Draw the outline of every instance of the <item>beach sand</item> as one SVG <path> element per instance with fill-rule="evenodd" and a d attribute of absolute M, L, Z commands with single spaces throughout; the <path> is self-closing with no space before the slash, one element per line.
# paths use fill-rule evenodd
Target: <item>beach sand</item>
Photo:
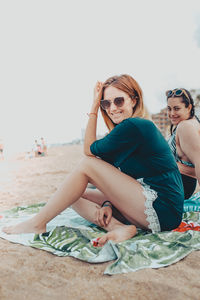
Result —
<path fill-rule="evenodd" d="M 182 260 L 171 266 L 159 269 L 146 269 L 135 272 L 113 276 L 103 275 L 104 270 L 109 263 L 93 264 L 86 263 L 70 257 L 59 257 L 44 251 L 9 242 L 0 238 L 0 299 L 18 300 L 27 299 L 68 299 L 72 300 L 77 299 L 89 300 L 120 299 L 160 299 L 158 300 L 169 299 L 181 300 L 188 299 L 200 299 L 200 251 L 195 251 Z M 47 157 L 41 157 L 25 160 L 22 155 L 16 159 L 5 160 L 0 162 L 0 211 L 17 206 L 29 205 L 35 203 L 46 202 L 59 186 L 67 175 L 81 159 L 82 155 L 82 145 L 72 145 L 59 147 L 49 148 Z"/>

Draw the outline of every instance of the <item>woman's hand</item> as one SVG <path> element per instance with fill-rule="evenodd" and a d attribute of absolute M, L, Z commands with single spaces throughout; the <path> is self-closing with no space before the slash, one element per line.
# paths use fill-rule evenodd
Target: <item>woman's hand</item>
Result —
<path fill-rule="evenodd" d="M 109 224 L 112 217 L 112 208 L 109 206 L 104 206 L 106 207 L 101 207 L 101 208 L 97 210 L 96 215 L 96 220 L 97 224 L 101 227 L 105 227 Z"/>

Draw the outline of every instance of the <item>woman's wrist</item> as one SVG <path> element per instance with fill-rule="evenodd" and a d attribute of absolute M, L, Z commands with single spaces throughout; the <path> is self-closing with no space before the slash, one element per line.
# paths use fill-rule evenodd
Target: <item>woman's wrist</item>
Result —
<path fill-rule="evenodd" d="M 100 107 L 100 103 L 93 103 L 90 108 L 90 112 L 98 113 Z"/>
<path fill-rule="evenodd" d="M 110 201 L 107 200 L 103 202 L 101 206 L 102 207 L 107 207 L 107 206 L 111 208 L 112 208 L 112 205 Z"/>
<path fill-rule="evenodd" d="M 93 116 L 97 117 L 98 116 L 97 113 L 93 112 L 89 112 L 91 113 L 87 113 L 88 117 Z"/>

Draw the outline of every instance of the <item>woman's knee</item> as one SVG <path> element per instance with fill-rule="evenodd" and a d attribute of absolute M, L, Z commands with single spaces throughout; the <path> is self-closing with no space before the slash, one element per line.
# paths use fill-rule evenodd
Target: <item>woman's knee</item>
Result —
<path fill-rule="evenodd" d="M 88 174 L 88 171 L 93 170 L 91 169 L 95 166 L 95 162 L 97 161 L 97 158 L 92 156 L 85 156 L 81 161 L 77 168 L 82 172 L 86 174 Z"/>

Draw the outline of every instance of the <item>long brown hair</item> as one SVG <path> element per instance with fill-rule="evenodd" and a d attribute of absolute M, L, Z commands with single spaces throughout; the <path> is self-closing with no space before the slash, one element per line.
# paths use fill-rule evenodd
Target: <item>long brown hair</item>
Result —
<path fill-rule="evenodd" d="M 104 83 L 102 87 L 102 94 L 101 99 L 105 98 L 104 97 L 104 93 L 105 89 L 109 86 L 112 86 L 121 90 L 125 92 L 129 95 L 129 97 L 136 100 L 136 104 L 133 109 L 133 117 L 136 117 L 149 118 L 149 115 L 147 110 L 144 105 L 143 98 L 143 94 L 141 89 L 138 83 L 130 75 L 124 74 L 123 75 L 115 76 L 108 78 Z M 106 111 L 101 108 L 100 107 L 104 121 L 106 125 L 110 132 L 115 126 L 116 126 L 109 117 L 106 112 Z"/>

